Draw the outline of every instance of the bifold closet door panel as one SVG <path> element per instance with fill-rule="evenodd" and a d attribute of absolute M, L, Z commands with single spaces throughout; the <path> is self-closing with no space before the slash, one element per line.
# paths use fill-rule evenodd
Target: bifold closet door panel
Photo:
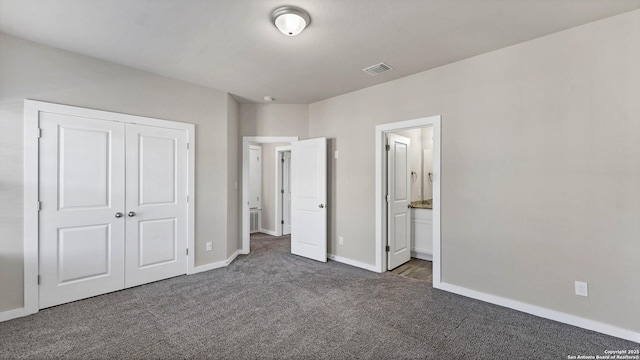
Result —
<path fill-rule="evenodd" d="M 41 138 L 39 144 L 39 188 L 41 208 L 39 215 L 39 272 L 40 276 L 39 307 L 44 308 L 117 290 L 124 288 L 125 226 L 124 208 L 125 192 L 125 143 L 125 127 L 123 123 L 59 114 L 40 112 L 39 119 Z"/>
<path fill-rule="evenodd" d="M 188 174 L 187 131 L 131 124 L 126 124 L 126 253 L 125 286 L 130 287 L 187 273 L 187 210 L 187 186 Z"/>

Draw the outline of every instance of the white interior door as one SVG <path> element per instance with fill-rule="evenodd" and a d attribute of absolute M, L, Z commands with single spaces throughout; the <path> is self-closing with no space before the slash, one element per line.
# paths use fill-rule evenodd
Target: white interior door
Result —
<path fill-rule="evenodd" d="M 123 215 L 125 194 L 124 165 L 124 124 L 66 115 L 41 112 L 39 122 L 42 134 L 39 146 L 39 190 L 41 205 L 39 217 L 39 272 L 40 276 L 39 307 L 44 308 L 124 288 L 124 259 L 125 219 Z"/>
<path fill-rule="evenodd" d="M 282 199 L 282 210 L 283 212 L 282 216 L 283 222 L 282 227 L 283 225 L 282 231 L 283 235 L 291 234 L 291 165 L 291 151 L 286 151 L 281 154 L 283 154 L 283 161 L 282 166 L 283 173 L 282 180 L 283 184 Z"/>
<path fill-rule="evenodd" d="M 187 155 L 187 131 L 140 125 L 126 124 L 126 145 L 127 149 L 126 160 L 127 177 L 126 184 L 126 288 L 179 275 L 186 274 L 187 270 Z"/>
<path fill-rule="evenodd" d="M 291 253 L 323 262 L 327 262 L 327 246 L 326 167 L 326 137 L 292 142 L 291 159 Z"/>
<path fill-rule="evenodd" d="M 394 134 L 388 134 L 387 137 L 388 150 L 387 154 L 388 162 L 387 167 L 388 177 L 387 176 L 388 195 L 388 269 L 391 270 L 409 261 L 411 245 L 410 242 L 411 236 L 410 211 L 409 207 L 410 199 L 410 139 Z"/>

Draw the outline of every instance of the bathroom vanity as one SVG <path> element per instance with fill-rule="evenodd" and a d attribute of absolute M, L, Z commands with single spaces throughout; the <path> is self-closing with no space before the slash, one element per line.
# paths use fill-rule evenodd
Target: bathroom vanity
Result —
<path fill-rule="evenodd" d="M 425 208 L 411 207 L 411 256 L 420 259 L 432 261 L 433 251 L 433 209 Z"/>

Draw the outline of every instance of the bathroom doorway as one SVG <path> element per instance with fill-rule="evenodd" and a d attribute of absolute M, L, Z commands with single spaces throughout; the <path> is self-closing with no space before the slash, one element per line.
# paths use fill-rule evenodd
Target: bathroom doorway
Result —
<path fill-rule="evenodd" d="M 412 257 L 428 259 L 430 254 L 433 265 L 433 286 L 438 287 L 440 282 L 440 142 L 440 116 L 424 118 L 376 126 L 376 266 L 380 272 L 388 271 L 390 262 L 387 249 L 391 251 L 393 244 L 389 244 L 389 237 L 397 233 L 389 234 L 390 226 L 390 215 L 388 203 L 390 167 L 387 163 L 387 149 L 389 134 L 396 133 L 407 135 L 414 139 L 414 144 L 421 143 L 413 150 L 419 150 L 422 164 L 414 165 L 407 162 L 404 170 L 408 179 L 400 177 L 396 180 L 406 181 L 408 189 L 406 201 L 408 205 L 423 205 L 423 207 L 431 207 L 431 226 L 428 231 L 432 242 L 431 250 L 424 244 L 414 247 L 411 253 Z M 406 228 L 407 247 L 411 244 L 412 229 L 415 236 L 419 230 L 424 232 L 424 225 L 422 231 L 415 226 L 420 222 L 425 223 L 425 219 L 414 219 L 413 230 L 410 225 L 410 217 L 420 210 L 410 210 L 404 213 L 405 218 L 401 224 Z M 428 145 L 422 148 L 423 137 Z M 428 129 L 423 136 L 422 129 Z M 411 188 L 416 188 L 411 195 Z M 411 151 L 409 146 L 405 151 Z"/>

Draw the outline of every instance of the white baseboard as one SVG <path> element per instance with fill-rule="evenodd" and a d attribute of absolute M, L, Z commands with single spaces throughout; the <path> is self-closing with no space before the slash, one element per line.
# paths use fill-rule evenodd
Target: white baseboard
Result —
<path fill-rule="evenodd" d="M 276 231 L 267 230 L 267 229 L 260 228 L 259 231 L 259 232 L 267 234 L 273 236 L 278 236 Z"/>
<path fill-rule="evenodd" d="M 411 257 L 412 257 L 424 260 L 431 261 L 433 260 L 433 256 L 432 253 L 425 251 L 421 249 L 415 249 L 411 251 Z"/>
<path fill-rule="evenodd" d="M 220 261 L 208 264 L 195 267 L 194 270 L 193 274 L 202 272 L 216 269 L 228 266 L 237 256 L 241 254 L 241 250 L 236 250 L 230 257 L 223 261 Z"/>
<path fill-rule="evenodd" d="M 332 254 L 328 254 L 327 257 L 331 260 L 349 265 L 378 273 L 381 272 L 375 267 L 377 266 L 373 265 L 354 260 L 342 257 Z"/>
<path fill-rule="evenodd" d="M 635 342 L 640 343 L 640 333 L 596 321 L 533 305 L 510 299 L 477 291 L 451 284 L 441 282 L 438 288 L 445 291 L 472 298 L 482 301 L 516 310 L 540 317 L 575 326 Z"/>
<path fill-rule="evenodd" d="M 226 261 L 227 266 L 228 265 L 232 263 L 237 257 L 241 252 L 240 250 L 236 250 Z"/>
<path fill-rule="evenodd" d="M 31 314 L 33 313 L 28 311 L 23 307 L 19 308 L 0 312 L 0 322 L 1 322 L 17 318 L 26 316 Z"/>

